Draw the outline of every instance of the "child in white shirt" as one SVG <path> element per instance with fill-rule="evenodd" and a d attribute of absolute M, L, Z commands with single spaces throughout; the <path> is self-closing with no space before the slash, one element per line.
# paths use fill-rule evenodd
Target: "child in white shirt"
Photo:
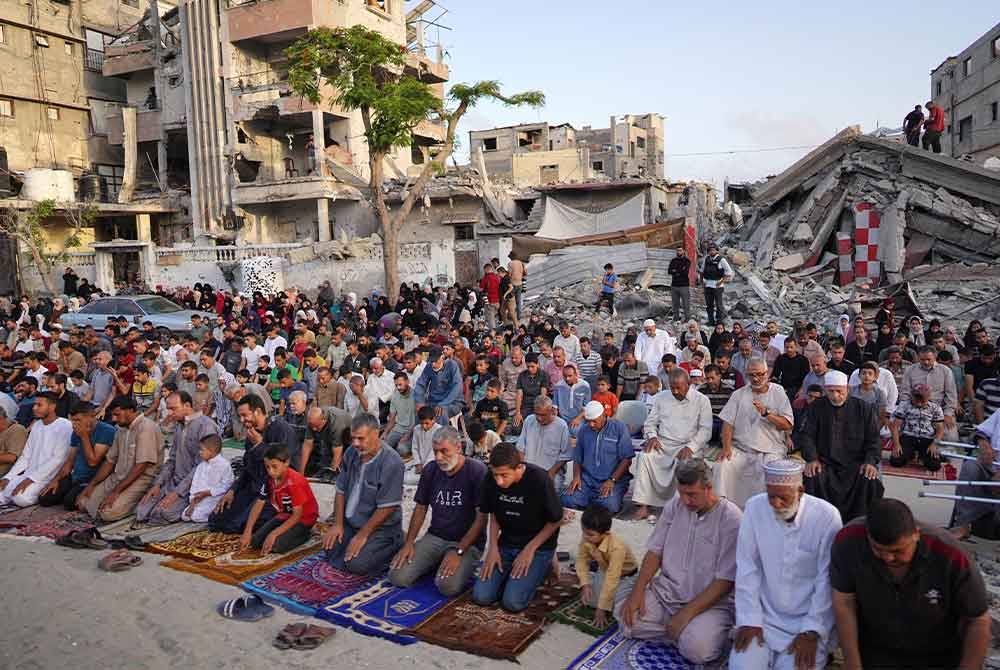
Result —
<path fill-rule="evenodd" d="M 234 480 L 232 469 L 228 460 L 221 455 L 222 441 L 218 434 L 204 436 L 200 443 L 200 456 L 202 460 L 193 472 L 189 498 L 189 504 L 182 513 L 182 520 L 200 523 L 206 523 L 212 511 L 231 486 Z"/>

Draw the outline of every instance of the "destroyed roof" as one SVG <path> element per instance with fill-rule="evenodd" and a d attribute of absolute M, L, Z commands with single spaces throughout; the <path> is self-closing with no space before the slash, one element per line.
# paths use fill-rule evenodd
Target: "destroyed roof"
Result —
<path fill-rule="evenodd" d="M 631 178 L 623 178 L 612 180 L 593 180 L 582 182 L 565 182 L 555 183 L 534 187 L 539 191 L 543 193 L 558 191 L 578 190 L 583 191 L 612 190 L 624 188 L 632 188 L 652 186 L 657 185 L 657 180 L 653 179 Z"/>

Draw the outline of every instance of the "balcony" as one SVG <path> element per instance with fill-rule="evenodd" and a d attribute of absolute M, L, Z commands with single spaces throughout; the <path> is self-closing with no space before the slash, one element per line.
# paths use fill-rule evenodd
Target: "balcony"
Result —
<path fill-rule="evenodd" d="M 155 59 L 152 39 L 119 45 L 109 45 L 105 48 L 101 70 L 104 77 L 126 76 L 132 73 L 153 69 L 155 65 Z"/>
<path fill-rule="evenodd" d="M 450 69 L 446 64 L 433 61 L 422 53 L 412 53 L 407 54 L 405 68 L 407 73 L 415 76 L 423 82 L 432 84 L 448 82 L 450 75 Z"/>
<path fill-rule="evenodd" d="M 161 135 L 161 113 L 159 109 L 139 109 L 137 113 L 136 126 L 137 142 L 159 141 Z M 106 119 L 106 127 L 109 145 L 122 145 L 124 141 L 123 136 L 123 120 L 120 110 L 116 113 L 108 115 Z"/>
<path fill-rule="evenodd" d="M 226 19 L 228 23 L 230 40 L 234 43 L 254 39 L 266 42 L 276 42 L 289 41 L 308 31 L 311 26 L 323 25 L 324 21 L 316 13 L 314 0 L 226 0 Z"/>
<path fill-rule="evenodd" d="M 238 206 L 246 207 L 258 204 L 269 204 L 302 200 L 314 200 L 324 198 L 336 200 L 362 200 L 362 194 L 358 189 L 340 182 L 333 178 L 314 175 L 267 179 L 263 175 L 255 182 L 235 183 L 233 203 Z"/>
<path fill-rule="evenodd" d="M 415 141 L 419 144 L 441 144 L 444 142 L 446 130 L 442 124 L 433 122 L 428 120 L 423 120 L 413 129 L 413 134 Z"/>
<path fill-rule="evenodd" d="M 336 90 L 326 85 L 321 91 L 322 102 L 316 105 L 301 96 L 293 93 L 283 73 L 274 71 L 264 71 L 230 78 L 229 82 L 234 101 L 233 108 L 234 120 L 239 122 L 284 117 L 320 110 L 334 117 L 332 120 L 349 118 L 349 114 L 340 107 L 329 103 L 336 95 Z"/>

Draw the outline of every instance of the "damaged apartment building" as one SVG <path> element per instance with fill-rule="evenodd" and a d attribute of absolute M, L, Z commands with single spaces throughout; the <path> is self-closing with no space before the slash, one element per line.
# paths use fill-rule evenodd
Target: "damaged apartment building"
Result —
<path fill-rule="evenodd" d="M 313 27 L 364 25 L 407 47 L 407 69 L 443 98 L 449 74 L 441 46 L 424 37 L 446 13 L 431 0 L 405 6 L 404 0 L 178 0 L 176 5 L 165 0 L 17 0 L 0 6 L 0 52 L 7 51 L 4 78 L 26 88 L 22 93 L 7 87 L 0 93 L 0 124 L 2 140 L 8 159 L 2 173 L 13 177 L 1 205 L 23 209 L 49 197 L 68 208 L 88 200 L 102 217 L 65 258 L 84 276 L 108 291 L 125 284 L 176 285 L 201 281 L 241 289 L 250 265 L 263 267 L 276 285 L 315 285 L 319 270 L 345 286 L 370 287 L 381 283 L 381 249 L 375 232 L 379 229 L 367 202 L 368 156 L 360 115 L 327 103 L 311 104 L 290 90 L 285 48 Z M 453 226 L 404 230 L 405 255 L 423 274 L 404 273 L 404 279 L 454 278 Z M 403 181 L 420 169 L 424 147 L 442 142 L 444 126 L 427 121 L 414 130 L 414 146 L 399 150 L 386 161 L 385 174 Z M 71 227 L 68 216 L 45 222 L 49 253 L 58 255 Z M 41 290 L 36 269 L 24 268 L 10 278 L 9 289 Z M 88 10 L 98 5 L 116 19 L 94 37 Z M 328 265 L 351 257 L 351 273 Z M 38 85 L 38 71 L 48 72 L 53 81 Z M 55 36 L 51 48 L 39 55 L 40 43 Z M 52 284 L 63 271 L 60 266 L 51 272 Z M 363 266 L 378 274 L 357 272 Z"/>

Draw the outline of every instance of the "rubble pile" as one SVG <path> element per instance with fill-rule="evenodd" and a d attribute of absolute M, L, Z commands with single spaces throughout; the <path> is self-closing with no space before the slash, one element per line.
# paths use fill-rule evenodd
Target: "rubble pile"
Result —
<path fill-rule="evenodd" d="M 915 311 L 926 317 L 949 317 L 966 310 L 975 316 L 1000 317 L 994 298 L 1000 287 L 1000 275 L 995 265 L 1000 246 L 1000 174 L 969 162 L 944 157 L 895 141 L 862 134 L 856 126 L 841 132 L 775 177 L 753 184 L 739 185 L 731 191 L 742 196 L 737 217 L 729 205 L 713 222 L 713 236 L 720 241 L 739 278 L 727 291 L 733 317 L 794 318 L 828 321 L 854 306 L 892 294 L 880 282 L 897 291 L 907 288 L 915 300 Z M 951 269 L 942 276 L 933 271 L 945 264 Z"/>

